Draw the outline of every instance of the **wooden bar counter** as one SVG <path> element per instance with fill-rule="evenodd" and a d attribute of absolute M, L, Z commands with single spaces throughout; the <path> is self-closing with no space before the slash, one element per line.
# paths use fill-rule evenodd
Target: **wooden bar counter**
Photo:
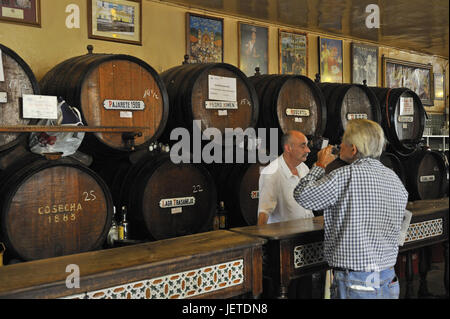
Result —
<path fill-rule="evenodd" d="M 229 229 L 235 232 L 267 239 L 264 249 L 264 259 L 263 273 L 264 277 L 268 277 L 273 282 L 275 291 L 279 293 L 275 297 L 286 298 L 290 281 L 305 275 L 310 274 L 329 268 L 323 257 L 323 249 L 324 223 L 323 216 L 306 219 L 301 219 L 259 226 L 250 226 Z M 404 245 L 400 248 L 400 252 L 436 244 L 442 242 L 446 242 L 446 271 L 445 278 L 448 278 L 448 216 L 449 198 L 434 200 L 425 200 L 408 203 L 407 207 L 413 214 Z"/>
<path fill-rule="evenodd" d="M 219 230 L 141 244 L 27 262 L 0 267 L 0 298 L 153 298 L 157 299 L 176 298 L 226 298 L 247 294 L 257 297 L 262 293 L 262 247 L 266 240 L 256 237 L 252 237 L 224 230 Z M 79 268 L 79 287 L 69 288 L 76 285 L 75 277 L 77 272 Z"/>

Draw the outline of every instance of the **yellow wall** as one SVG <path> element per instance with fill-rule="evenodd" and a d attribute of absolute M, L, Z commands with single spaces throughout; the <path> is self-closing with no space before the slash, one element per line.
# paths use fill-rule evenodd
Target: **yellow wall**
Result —
<path fill-rule="evenodd" d="M 220 15 L 202 10 L 197 10 L 153 0 L 142 0 L 142 46 L 92 39 L 88 39 L 87 14 L 87 0 L 41 0 L 41 28 L 33 27 L 10 23 L 0 22 L 0 43 L 12 49 L 28 63 L 39 81 L 53 66 L 69 58 L 87 53 L 86 46 L 91 43 L 94 47 L 94 53 L 108 53 L 133 55 L 145 61 L 153 67 L 157 72 L 161 72 L 181 63 L 186 50 L 186 12 L 224 17 L 224 62 L 229 63 L 238 67 L 238 21 L 249 23 L 255 23 L 255 21 L 224 15 Z M 269 27 L 269 73 L 278 73 L 278 29 L 289 30 L 308 33 L 308 76 L 313 80 L 318 70 L 318 63 L 317 50 L 319 36 L 332 37 L 325 34 L 314 33 L 272 24 L 257 22 L 258 25 Z M 382 86 L 382 55 L 396 59 L 433 65 L 433 72 L 440 73 L 445 69 L 447 89 L 449 84 L 448 71 L 448 59 L 379 46 L 379 77 L 378 86 Z M 77 4 L 80 9 L 80 29 L 66 29 L 66 19 L 69 13 L 64 12 L 68 4 Z M 344 82 L 351 83 L 351 69 L 350 54 L 352 39 L 343 38 Z M 444 101 L 434 101 L 434 107 L 427 107 L 428 112 L 443 113 L 445 106 Z"/>

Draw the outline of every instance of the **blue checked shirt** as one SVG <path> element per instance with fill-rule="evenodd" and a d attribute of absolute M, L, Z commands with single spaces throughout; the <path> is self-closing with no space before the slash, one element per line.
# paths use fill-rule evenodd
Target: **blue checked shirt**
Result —
<path fill-rule="evenodd" d="M 395 265 L 398 252 L 398 238 L 408 198 L 408 194 L 399 178 L 392 170 L 386 167 L 378 160 L 370 158 L 362 158 L 349 165 L 337 169 L 326 175 L 324 169 L 320 167 L 313 167 L 307 175 L 300 180 L 293 193 L 295 199 L 302 207 L 313 210 L 324 210 L 324 256 L 330 267 L 339 267 L 356 271 L 370 272 L 383 270 Z"/>

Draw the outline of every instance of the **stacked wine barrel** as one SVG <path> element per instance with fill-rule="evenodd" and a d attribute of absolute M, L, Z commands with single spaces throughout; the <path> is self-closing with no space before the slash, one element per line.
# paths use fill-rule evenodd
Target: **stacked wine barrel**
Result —
<path fill-rule="evenodd" d="M 224 142 L 225 128 L 239 128 L 243 130 L 255 127 L 258 117 L 259 106 L 255 90 L 244 73 L 232 65 L 224 63 L 207 63 L 203 64 L 185 64 L 168 69 L 160 75 L 167 89 L 170 103 L 168 123 L 162 137 L 163 141 L 171 144 L 175 143 L 169 138 L 172 130 L 179 127 L 187 129 L 192 137 L 197 132 L 201 135 L 209 128 L 215 128 L 219 130 L 222 138 L 220 142 Z M 225 86 L 224 91 L 219 88 Z"/>
<path fill-rule="evenodd" d="M 50 70 L 40 81 L 41 90 L 43 94 L 60 96 L 70 105 L 80 110 L 84 124 L 90 126 L 120 127 L 126 129 L 132 129 L 137 126 L 136 133 L 142 133 L 133 137 L 126 134 L 110 133 L 93 133 L 87 134 L 79 150 L 100 157 L 110 158 L 114 156 L 119 157 L 133 150 L 140 150 L 145 149 L 161 135 L 166 125 L 168 114 L 168 99 L 165 87 L 156 71 L 144 61 L 133 56 L 118 54 L 95 54 L 90 47 L 88 54 L 71 58 L 60 63 Z M 129 140 L 133 140 L 130 146 Z"/>
<path fill-rule="evenodd" d="M 0 44 L 0 49 L 3 68 L 4 81 L 0 81 L 0 91 L 2 95 L 0 98 L 0 125 L 4 126 L 25 125 L 32 125 L 37 123 L 37 119 L 26 119 L 22 117 L 21 106 L 21 101 L 24 94 L 39 94 L 40 91 L 38 83 L 31 69 L 28 65 L 19 55 L 9 48 Z M 0 152 L 7 150 L 21 143 L 26 143 L 29 133 L 0 133 Z"/>
<path fill-rule="evenodd" d="M 371 89 L 376 95 L 379 101 L 382 115 L 381 124 L 388 142 L 387 148 L 391 158 L 397 157 L 395 163 L 401 163 L 405 185 L 409 194 L 409 200 L 420 200 L 441 198 L 445 196 L 448 170 L 448 165 L 445 161 L 445 157 L 440 153 L 429 149 L 421 145 L 423 132 L 425 127 L 425 122 L 426 112 L 420 99 L 416 93 L 407 88 L 384 88 L 372 87 Z M 395 171 L 400 171 L 399 165 L 395 164 L 396 167 Z"/>
<path fill-rule="evenodd" d="M 320 83 L 318 85 L 322 91 L 326 100 L 327 110 L 327 124 L 325 129 L 324 136 L 329 139 L 329 144 L 340 144 L 342 136 L 346 128 L 348 121 L 361 118 L 371 120 L 380 123 L 381 117 L 379 103 L 375 95 L 370 88 L 364 85 L 354 84 Z"/>
<path fill-rule="evenodd" d="M 30 153 L 27 149 L 28 134 L 20 133 L 0 133 L 0 240 L 6 244 L 5 262 L 14 260 L 25 261 L 77 253 L 97 249 L 102 246 L 111 223 L 113 207 L 111 195 L 108 188 L 99 175 L 81 163 L 71 158 L 54 159 Z M 6 102 L 0 102 L 0 126 L 19 126 L 36 124 L 37 120 L 23 119 L 20 111 L 22 94 L 40 94 L 37 82 L 29 66 L 12 50 L 0 45 L 4 70 L 5 81 L 0 82 L 0 92 L 6 92 Z"/>
<path fill-rule="evenodd" d="M 260 109 L 258 121 L 258 127 L 266 129 L 273 128 L 278 128 L 278 142 L 280 141 L 281 135 L 286 133 L 290 130 L 296 130 L 300 131 L 310 138 L 317 136 L 322 136 L 326 126 L 327 118 L 327 112 L 325 100 L 321 91 L 315 83 L 307 77 L 299 75 L 256 75 L 248 78 L 255 87 L 260 103 Z M 281 146 L 278 152 L 282 152 Z"/>

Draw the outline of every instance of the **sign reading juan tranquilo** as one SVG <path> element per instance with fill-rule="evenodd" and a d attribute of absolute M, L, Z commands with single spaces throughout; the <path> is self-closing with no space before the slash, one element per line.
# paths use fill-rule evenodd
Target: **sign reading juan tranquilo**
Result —
<path fill-rule="evenodd" d="M 184 206 L 188 206 L 195 205 L 195 197 L 184 197 L 180 198 L 161 199 L 158 205 L 162 208 L 168 208 Z"/>
<path fill-rule="evenodd" d="M 145 109 L 145 105 L 144 101 L 123 100 L 104 100 L 103 105 L 105 109 L 110 110 L 143 110 Z"/>

